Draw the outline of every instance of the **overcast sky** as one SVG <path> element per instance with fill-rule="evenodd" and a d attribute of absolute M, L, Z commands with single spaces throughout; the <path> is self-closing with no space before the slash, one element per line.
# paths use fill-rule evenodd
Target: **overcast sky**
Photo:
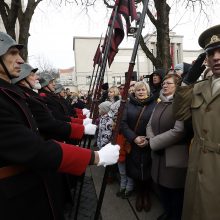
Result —
<path fill-rule="evenodd" d="M 74 36 L 95 36 L 100 37 L 106 30 L 109 17 L 106 9 L 102 7 L 101 0 L 94 9 L 92 6 L 89 10 L 88 15 L 78 7 L 74 5 L 70 6 L 70 5 L 59 7 L 48 5 L 46 1 L 42 1 L 36 10 L 32 22 L 30 32 L 31 35 L 29 39 L 29 63 L 34 66 L 40 63 L 47 63 L 56 68 L 68 68 L 74 66 L 73 39 Z M 182 6 L 173 6 L 170 14 L 170 27 L 176 34 L 184 36 L 183 47 L 185 49 L 199 49 L 198 42 L 197 44 L 198 37 L 203 30 L 213 25 L 219 24 L 220 18 L 220 5 L 216 5 L 208 10 L 209 20 L 208 21 L 204 14 L 201 18 L 197 18 L 198 12 L 187 12 Z M 142 34 L 152 33 L 155 29 L 147 20 Z M 131 39 L 124 38 L 122 46 L 131 45 Z"/>

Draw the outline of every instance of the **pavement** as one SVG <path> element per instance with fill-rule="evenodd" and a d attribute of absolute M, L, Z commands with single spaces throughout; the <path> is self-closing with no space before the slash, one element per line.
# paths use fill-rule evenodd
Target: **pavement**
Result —
<path fill-rule="evenodd" d="M 96 208 L 102 184 L 105 168 L 101 166 L 94 166 L 90 165 L 92 166 L 88 166 L 84 175 L 80 177 L 75 190 L 72 191 L 72 196 L 74 199 L 74 205 L 68 208 L 68 213 L 65 217 L 65 220 L 157 220 L 157 217 L 163 213 L 163 210 L 159 201 L 157 191 L 154 186 L 151 194 L 152 206 L 151 210 L 148 212 L 143 211 L 138 213 L 135 208 L 135 197 L 136 199 L 135 191 L 129 199 L 123 199 L 115 195 L 119 189 L 119 174 L 114 182 L 110 184 L 107 184 L 101 208 L 100 214 L 98 219 L 95 219 Z M 88 143 L 89 146 L 94 146 L 94 138 L 91 145 Z M 96 147 L 90 147 L 94 150 L 98 150 Z M 86 140 L 85 143 L 86 146 Z"/>
<path fill-rule="evenodd" d="M 163 210 L 159 201 L 157 194 L 153 192 L 151 193 L 152 207 L 149 212 L 141 211 L 143 212 L 137 212 L 135 209 L 135 191 L 129 199 L 123 199 L 116 196 L 116 193 L 119 189 L 119 182 L 117 180 L 110 184 L 107 184 L 102 205 L 99 220 L 156 220 L 159 215 L 163 213 Z M 83 181 L 82 190 L 79 202 L 79 207 L 77 207 L 77 200 L 80 188 L 81 181 L 78 182 L 75 199 L 74 206 L 68 216 L 66 216 L 66 220 L 94 220 L 97 202 L 99 195 L 102 183 L 105 167 L 89 166 L 86 171 Z"/>

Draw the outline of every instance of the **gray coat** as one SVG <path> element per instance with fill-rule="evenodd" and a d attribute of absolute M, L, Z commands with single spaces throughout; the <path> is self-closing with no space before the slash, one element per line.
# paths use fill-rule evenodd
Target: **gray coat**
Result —
<path fill-rule="evenodd" d="M 149 122 L 147 126 L 147 137 L 150 138 L 150 146 L 152 150 L 152 177 L 154 182 L 166 187 L 171 188 L 183 188 L 185 183 L 186 170 L 188 159 L 188 146 L 184 139 L 185 135 L 184 130 L 184 123 L 180 121 L 175 121 L 172 111 L 172 99 L 169 100 L 165 97 L 161 95 L 160 98 L 162 101 L 157 104 Z"/>
<path fill-rule="evenodd" d="M 213 97 L 211 94 L 211 79 L 197 83 L 193 86 L 182 86 L 177 89 L 174 102 L 174 109 L 175 115 L 178 120 L 185 120 L 192 117 L 192 120 L 194 132 L 194 136 L 190 150 L 188 169 L 185 188 L 184 203 L 182 220 L 219 220 L 220 218 L 220 161 L 220 120 L 219 116 L 220 112 L 220 89 Z"/>

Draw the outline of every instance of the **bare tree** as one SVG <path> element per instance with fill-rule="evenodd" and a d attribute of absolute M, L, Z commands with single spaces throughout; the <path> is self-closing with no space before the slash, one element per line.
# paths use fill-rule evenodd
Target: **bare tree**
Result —
<path fill-rule="evenodd" d="M 3 23 L 7 33 L 15 39 L 16 39 L 16 35 L 15 30 L 16 23 L 18 20 L 19 28 L 19 32 L 18 41 L 19 43 L 24 45 L 24 49 L 22 51 L 22 56 L 25 61 L 27 61 L 28 55 L 28 49 L 27 47 L 28 43 L 28 39 L 30 35 L 29 31 L 30 29 L 31 21 L 34 14 L 34 12 L 36 8 L 42 0 L 30 0 L 26 1 L 28 5 L 22 5 L 23 0 L 12 0 L 10 1 L 0 0 L 0 14 L 3 21 Z M 93 4 L 97 1 L 95 0 L 61 0 L 50 0 L 48 1 L 52 4 L 57 4 L 58 6 L 63 3 L 68 4 L 72 4 L 81 5 L 81 6 L 83 10 L 90 6 L 95 5 Z"/>
<path fill-rule="evenodd" d="M 156 56 L 154 56 L 146 45 L 142 36 L 140 43 L 143 50 L 146 55 L 151 61 L 156 68 L 162 67 L 168 70 L 171 65 L 170 48 L 170 41 L 169 34 L 170 30 L 169 23 L 169 15 L 171 7 L 173 7 L 168 4 L 168 0 L 150 0 L 149 3 L 150 6 L 147 12 L 148 17 L 156 29 L 157 43 L 157 49 Z M 3 0 L 0 0 L 0 14 L 2 18 L 6 31 L 10 35 L 15 39 L 15 27 L 16 21 L 19 21 L 19 32 L 18 43 L 24 44 L 25 48 L 23 51 L 23 57 L 26 61 L 28 56 L 27 44 L 28 46 L 29 31 L 32 17 L 36 8 L 42 0 L 28 0 L 26 7 L 22 7 L 21 0 L 11 0 L 10 4 Z M 185 8 L 191 8 L 193 11 L 195 7 L 200 7 L 200 12 L 206 15 L 206 8 L 214 3 L 217 0 L 173 0 L 172 5 L 177 4 L 181 4 L 185 6 Z M 87 10 L 89 6 L 94 6 L 97 0 L 50 0 L 48 1 L 59 6 L 63 3 L 68 4 L 74 4 L 78 6 L 82 7 L 82 10 Z M 103 0 L 103 2 L 107 7 L 111 8 L 114 4 L 114 0 Z M 152 7 L 156 9 L 156 16 L 153 15 L 151 11 Z M 137 5 L 145 0 L 136 0 Z"/>

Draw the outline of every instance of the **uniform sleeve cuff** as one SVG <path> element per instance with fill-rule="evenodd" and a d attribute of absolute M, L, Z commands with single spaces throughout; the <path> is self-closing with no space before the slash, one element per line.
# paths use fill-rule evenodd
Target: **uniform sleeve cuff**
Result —
<path fill-rule="evenodd" d="M 80 124 L 73 123 L 69 124 L 71 125 L 71 129 L 70 138 L 73 139 L 78 139 L 78 140 L 82 139 L 82 138 L 84 134 L 84 126 Z"/>
<path fill-rule="evenodd" d="M 58 171 L 75 175 L 81 175 L 85 172 L 86 168 L 91 160 L 91 150 L 75 146 L 69 144 L 59 143 L 61 147 L 62 151 L 62 160 L 59 168 Z"/>

